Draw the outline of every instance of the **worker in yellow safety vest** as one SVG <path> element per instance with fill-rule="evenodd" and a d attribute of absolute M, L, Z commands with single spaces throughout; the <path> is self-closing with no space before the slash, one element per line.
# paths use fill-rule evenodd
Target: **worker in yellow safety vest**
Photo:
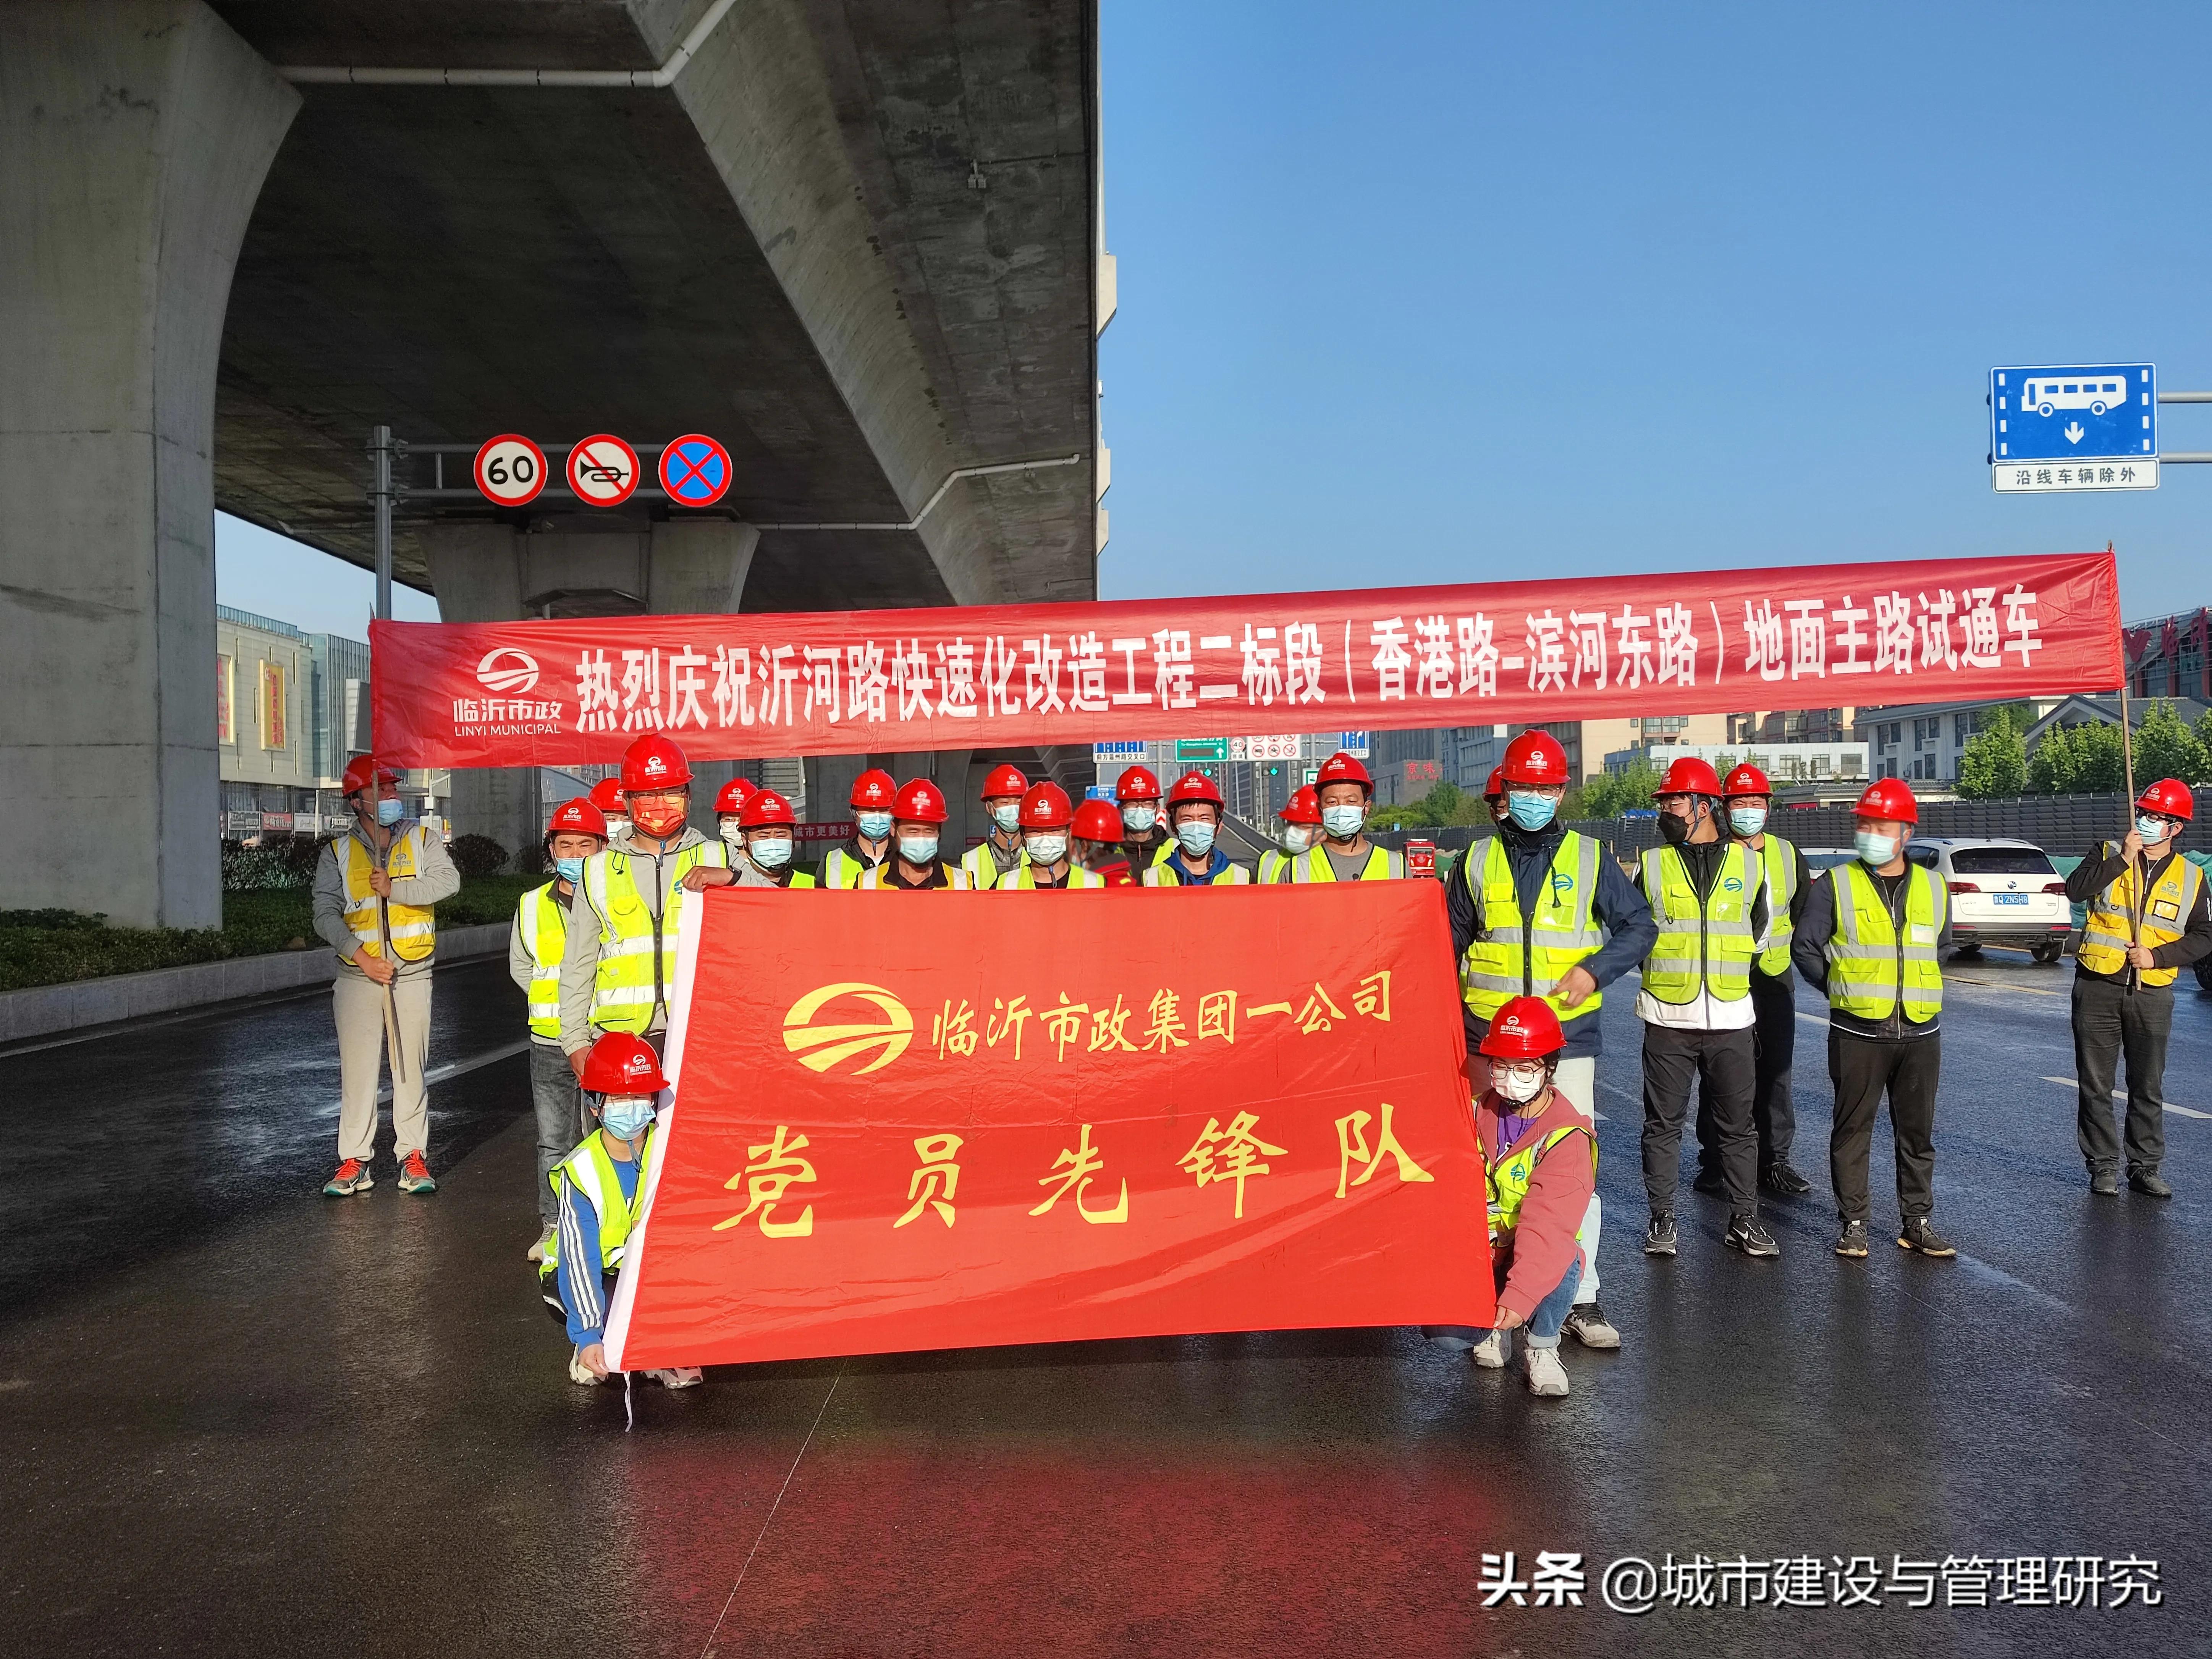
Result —
<path fill-rule="evenodd" d="M 1813 884 L 1792 940 L 1793 965 L 1829 1002 L 1828 1067 L 1835 1095 L 1830 1149 L 1831 1176 L 1841 1224 L 1835 1254 L 1847 1259 L 1865 1259 L 1869 1224 L 1869 1163 L 1873 1131 L 1886 1092 L 1889 1108 L 1900 1218 L 1899 1246 L 1938 1259 L 1956 1255 L 1955 1249 L 1935 1228 L 1932 1133 L 1941 1065 L 1939 1020 L 1944 994 L 1939 952 L 1949 940 L 1948 889 L 1929 865 L 1908 858 L 1908 841 L 1919 816 L 1914 793 L 1902 779 L 1880 779 L 1866 787 L 1855 807 L 1854 859 L 1826 871 Z"/>
<path fill-rule="evenodd" d="M 1020 768 L 1001 763 L 988 775 L 981 795 L 987 818 L 987 832 L 983 840 L 963 854 L 959 863 L 971 890 L 988 890 L 1020 866 L 1023 857 L 1019 810 L 1030 785 Z"/>
<path fill-rule="evenodd" d="M 1310 850 L 1317 838 L 1322 821 L 1318 800 L 1313 786 L 1303 785 L 1294 790 L 1279 814 L 1279 848 L 1264 850 L 1259 861 L 1257 880 L 1262 884 L 1290 881 L 1290 864 Z"/>
<path fill-rule="evenodd" d="M 1115 786 L 1115 797 L 1124 830 L 1121 848 L 1132 872 L 1139 873 L 1146 868 L 1172 855 L 1176 844 L 1162 807 L 1162 788 L 1158 778 L 1146 766 L 1134 764 L 1121 772 Z"/>
<path fill-rule="evenodd" d="M 2120 842 L 2100 842 L 2066 878 L 2066 894 L 2088 908 L 2072 990 L 2071 1015 L 2077 1074 L 2077 1141 L 2095 1194 L 2117 1196 L 2122 1144 L 2115 1132 L 2112 1099 L 2118 1062 L 2124 1051 L 2128 1088 L 2124 1146 L 2128 1185 L 2146 1197 L 2170 1198 L 2172 1188 L 2160 1171 L 2163 1153 L 2163 1073 L 2174 1015 L 2173 985 L 2180 971 L 2212 953 L 2212 904 L 2203 869 L 2182 854 L 2178 843 L 2193 817 L 2193 793 L 2182 780 L 2167 778 L 2151 784 L 2136 800 L 2135 823 Z"/>
<path fill-rule="evenodd" d="M 1075 815 L 1072 800 L 1058 784 L 1047 781 L 1030 787 L 1019 803 L 1018 821 L 1024 844 L 1023 863 L 1000 878 L 1000 891 L 1105 888 L 1107 878 L 1071 858 L 1071 829 Z"/>
<path fill-rule="evenodd" d="M 698 871 L 686 884 L 699 888 L 725 886 L 812 889 L 817 885 L 817 875 L 795 865 L 797 818 L 790 802 L 777 791 L 758 787 L 748 796 L 738 816 L 741 839 L 730 851 L 730 862 L 724 871 Z"/>
<path fill-rule="evenodd" d="M 872 768 L 864 770 L 855 780 L 848 797 L 855 828 L 854 836 L 828 851 L 821 862 L 817 878 L 823 888 L 856 889 L 863 874 L 884 862 L 891 854 L 892 804 L 898 787 L 888 772 Z"/>
<path fill-rule="evenodd" d="M 949 814 L 943 794 L 931 780 L 917 777 L 901 787 L 893 800 L 893 857 L 861 875 L 858 890 L 969 890 L 968 876 L 960 866 L 940 856 L 941 831 Z"/>
<path fill-rule="evenodd" d="M 379 1078 L 388 1051 L 392 1079 L 394 1149 L 401 1191 L 426 1194 L 436 1189 L 426 1160 L 428 1123 L 425 1074 L 436 934 L 433 906 L 458 891 L 460 879 L 436 828 L 410 814 L 398 793 L 399 772 L 363 754 L 345 767 L 341 790 L 355 821 L 346 833 L 325 845 L 313 879 L 313 926 L 338 957 L 332 993 L 341 1068 L 338 1165 L 322 1191 L 337 1197 L 368 1190 L 378 1114 Z"/>
<path fill-rule="evenodd" d="M 1193 770 L 1170 787 L 1165 797 L 1176 850 L 1169 858 L 1144 868 L 1141 884 L 1154 887 L 1250 884 L 1251 871 L 1231 860 L 1215 843 L 1225 807 L 1218 786 L 1205 773 Z"/>
<path fill-rule="evenodd" d="M 1116 805 L 1108 799 L 1085 799 L 1076 810 L 1073 823 L 1073 860 L 1086 872 L 1099 878 L 1099 884 L 1109 887 L 1132 887 L 1139 884 L 1121 845 L 1125 826 Z"/>
<path fill-rule="evenodd" d="M 604 816 L 587 797 L 577 797 L 554 811 L 543 840 L 543 852 L 554 873 L 550 880 L 521 895 L 511 931 L 508 951 L 509 976 L 525 991 L 530 1040 L 531 1090 L 536 1115 L 540 1236 L 526 1254 L 530 1261 L 541 1261 L 556 1218 L 554 1195 L 546 1182 L 552 1170 L 585 1133 L 579 1081 L 561 1046 L 559 989 L 570 911 L 585 860 L 605 848 L 607 842 Z"/>
<path fill-rule="evenodd" d="M 1369 842 L 1364 831 L 1375 787 L 1364 764 L 1346 752 L 1338 751 L 1319 767 L 1315 786 L 1322 822 L 1321 841 L 1290 864 L 1292 883 L 1342 881 L 1405 878 L 1407 872 L 1403 854 Z"/>

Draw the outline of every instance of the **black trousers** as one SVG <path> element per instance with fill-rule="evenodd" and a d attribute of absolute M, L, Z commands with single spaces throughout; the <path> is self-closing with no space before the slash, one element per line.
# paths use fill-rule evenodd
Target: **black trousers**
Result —
<path fill-rule="evenodd" d="M 1749 988 L 1755 1012 L 1755 1073 L 1753 1111 L 1757 1139 L 1757 1164 L 1762 1172 L 1778 1162 L 1787 1163 L 1793 1149 L 1796 1127 L 1791 1085 L 1796 1025 L 1794 975 L 1789 972 L 1771 978 L 1753 968 Z M 1701 1082 L 1696 1124 L 1701 1170 L 1718 1169 L 1721 1160 L 1713 1118 L 1711 1090 Z"/>
<path fill-rule="evenodd" d="M 1681 1133 L 1692 1087 L 1702 1080 L 1710 1091 L 1717 1147 L 1732 1216 L 1757 1215 L 1757 1135 L 1753 1121 L 1755 1036 L 1753 1027 L 1718 1032 L 1646 1024 L 1643 1033 L 1644 1117 L 1641 1158 L 1651 1212 L 1672 1212 L 1680 1170 Z"/>
<path fill-rule="evenodd" d="M 1932 1213 L 1934 1154 L 1932 1132 L 1941 1063 L 1940 1031 L 1910 1038 L 1867 1038 L 1830 1027 L 1829 1068 L 1836 1095 L 1829 1156 L 1832 1181 L 1841 1217 L 1846 1221 L 1870 1219 L 1869 1157 L 1874 1128 L 1885 1092 L 1888 1097 L 1899 1212 L 1906 1220 Z"/>
<path fill-rule="evenodd" d="M 2092 1170 L 2115 1170 L 2120 1152 L 2112 1101 L 2118 1060 L 2124 1052 L 2128 1088 L 2125 1117 L 2125 1155 L 2129 1169 L 2155 1171 L 2161 1162 L 2164 1145 L 2162 1081 L 2175 1005 L 2171 987 L 2143 986 L 2130 992 L 2123 983 L 2075 973 L 2072 994 L 2072 1024 L 2077 1073 L 2077 1137 L 2082 1157 Z"/>

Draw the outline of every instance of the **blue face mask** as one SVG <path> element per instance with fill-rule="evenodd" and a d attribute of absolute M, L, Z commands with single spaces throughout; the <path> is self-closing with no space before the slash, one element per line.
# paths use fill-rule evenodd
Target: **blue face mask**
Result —
<path fill-rule="evenodd" d="M 1751 807 L 1730 808 L 1729 817 L 1731 827 L 1735 833 L 1747 836 L 1753 836 L 1761 833 L 1767 817 L 1767 809 Z"/>
<path fill-rule="evenodd" d="M 938 836 L 901 836 L 897 844 L 900 856 L 911 865 L 926 865 L 935 859 L 939 843 Z"/>
<path fill-rule="evenodd" d="M 1556 813 L 1557 803 L 1550 798 L 1530 792 L 1514 791 L 1509 793 L 1509 812 L 1513 822 L 1526 832 L 1538 830 L 1550 823 Z"/>
<path fill-rule="evenodd" d="M 581 858 L 565 858 L 555 860 L 555 866 L 560 878 L 572 884 L 580 881 L 583 864 L 585 860 Z"/>
<path fill-rule="evenodd" d="M 1365 812 L 1364 807 L 1351 805 L 1331 805 L 1323 807 L 1322 813 L 1324 829 L 1330 836 L 1341 840 L 1349 840 L 1357 836 L 1364 824 Z"/>
<path fill-rule="evenodd" d="M 380 799 L 377 803 L 377 821 L 381 827 L 390 828 L 398 824 L 405 815 L 404 803 L 397 797 Z"/>
<path fill-rule="evenodd" d="M 1895 836 L 1881 835 L 1864 830 L 1855 831 L 1854 844 L 1857 857 L 1871 867 L 1879 868 L 1891 862 L 1896 854 L 1899 842 Z"/>
<path fill-rule="evenodd" d="M 860 836 L 872 841 L 880 841 L 889 835 L 893 822 L 890 812 L 860 812 L 856 815 L 856 826 Z"/>
<path fill-rule="evenodd" d="M 789 862 L 793 855 L 793 844 L 789 839 L 773 839 L 750 842 L 747 850 L 751 860 L 763 869 L 771 871 L 780 869 Z"/>
<path fill-rule="evenodd" d="M 2145 843 L 2160 842 L 2171 831 L 2172 827 L 2168 820 L 2155 815 L 2138 815 L 2136 824 L 2138 834 Z"/>
<path fill-rule="evenodd" d="M 1212 823 L 1201 820 L 1194 820 L 1177 825 L 1175 832 L 1178 841 L 1185 851 L 1194 857 L 1208 855 L 1215 844 L 1216 828 Z"/>
<path fill-rule="evenodd" d="M 617 1139 L 635 1142 L 653 1122 L 656 1116 L 653 1099 L 639 1097 L 609 1097 L 603 1104 L 601 1116 L 603 1127 Z"/>

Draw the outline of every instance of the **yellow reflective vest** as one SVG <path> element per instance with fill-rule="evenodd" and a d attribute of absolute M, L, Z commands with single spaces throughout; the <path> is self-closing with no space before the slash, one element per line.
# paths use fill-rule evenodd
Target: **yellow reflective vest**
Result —
<path fill-rule="evenodd" d="M 1539 1139 L 1528 1138 L 1486 1170 L 1488 1229 L 1493 1243 L 1516 1230 L 1518 1216 L 1530 1187 L 1537 1164 L 1554 1147 L 1578 1133 L 1588 1139 L 1594 1176 L 1597 1169 L 1598 1146 L 1591 1127 L 1577 1123 L 1558 1127 Z M 1578 1242 L 1583 1237 L 1579 1224 L 1576 1234 Z"/>
<path fill-rule="evenodd" d="M 1462 957 L 1460 970 L 1464 1003 L 1486 1024 L 1512 996 L 1541 995 L 1564 1023 L 1595 1015 L 1602 1003 L 1602 992 L 1595 992 L 1573 1008 L 1565 1007 L 1554 993 L 1570 969 L 1599 951 L 1604 939 L 1594 913 L 1602 849 L 1597 841 L 1568 830 L 1555 852 L 1534 915 L 1522 915 L 1508 854 L 1498 837 L 1488 838 L 1462 858 L 1458 869 L 1476 904 L 1480 927 Z"/>
<path fill-rule="evenodd" d="M 1290 880 L 1294 883 L 1334 882 L 1338 879 L 1323 844 L 1318 842 L 1306 852 L 1290 860 Z M 1365 880 L 1403 878 L 1407 875 L 1403 854 L 1379 845 L 1370 845 L 1370 853 L 1357 878 Z"/>
<path fill-rule="evenodd" d="M 1794 928 L 1790 916 L 1799 885 L 1802 859 L 1793 844 L 1769 832 L 1763 836 L 1767 848 L 1753 849 L 1759 856 L 1765 878 L 1769 929 L 1767 947 L 1758 957 L 1758 967 L 1767 977 L 1778 977 L 1789 970 Z M 1781 851 L 1769 850 L 1778 843 Z"/>
<path fill-rule="evenodd" d="M 1013 871 L 1001 872 L 993 847 L 987 836 L 986 840 L 966 852 L 959 861 L 959 866 L 967 878 L 967 885 L 973 890 L 990 890 L 1012 874 Z M 1016 870 L 1025 867 L 1028 862 L 1027 849 L 1018 843 Z"/>
<path fill-rule="evenodd" d="M 1268 848 L 1262 851 L 1258 864 L 1257 881 L 1261 884 L 1268 884 L 1286 879 L 1291 856 L 1277 848 Z"/>
<path fill-rule="evenodd" d="M 1642 857 L 1642 884 L 1660 932 L 1642 968 L 1643 989 L 1659 1001 L 1679 1006 L 1694 1002 L 1704 991 L 1721 1001 L 1740 1000 L 1749 994 L 1750 966 L 1756 953 L 1752 910 L 1764 879 L 1759 856 L 1742 842 L 1728 843 L 1709 894 L 1699 898 L 1681 853 L 1671 846 L 1650 849 Z"/>
<path fill-rule="evenodd" d="M 958 865 L 939 860 L 937 866 L 943 881 L 918 888 L 909 887 L 897 879 L 896 873 L 896 860 L 895 857 L 865 872 L 858 883 L 859 890 L 969 890 L 969 885 L 966 873 Z"/>
<path fill-rule="evenodd" d="M 1035 879 L 1035 866 L 1025 860 L 1022 865 L 1002 878 L 996 890 L 1054 890 L 1103 888 L 1108 885 L 1103 877 L 1070 860 L 1066 880 L 1054 888 L 1039 888 Z"/>
<path fill-rule="evenodd" d="M 643 1033 L 650 1028 L 654 1008 L 667 1006 L 673 994 L 682 907 L 688 896 L 680 881 L 684 874 L 702 865 L 726 868 L 727 851 L 723 843 L 702 842 L 673 854 L 674 867 L 664 909 L 658 916 L 647 907 L 631 870 L 631 863 L 647 855 L 611 849 L 592 855 L 584 865 L 584 885 L 600 924 L 600 944 L 590 1023 L 603 1030 Z"/>
<path fill-rule="evenodd" d="M 2117 975 L 2126 964 L 2126 951 L 2132 942 L 2154 949 L 2180 939 L 2198 902 L 2204 877 L 2201 868 L 2178 852 L 2172 854 L 2160 875 L 2144 890 L 2139 920 L 2136 916 L 2136 898 L 2144 866 L 2131 863 L 2099 893 L 2088 908 L 2077 958 L 2083 968 L 2101 975 Z M 2140 982 L 2146 986 L 2169 986 L 2181 970 L 2168 967 L 2140 969 Z M 2106 842 L 2099 848 L 2100 860 L 2118 857 L 2119 848 Z"/>
<path fill-rule="evenodd" d="M 1146 887 L 1164 888 L 1182 886 L 1230 884 L 1250 884 L 1252 874 L 1243 866 L 1232 861 L 1226 864 L 1222 871 L 1209 882 L 1189 878 L 1188 871 L 1179 867 L 1170 869 L 1169 860 L 1162 860 L 1146 867 L 1141 872 L 1140 884 Z"/>
<path fill-rule="evenodd" d="M 841 845 L 831 848 L 821 862 L 819 884 L 822 887 L 850 890 L 859 887 L 863 873 L 872 867 L 854 848 Z M 894 854 L 887 846 L 885 854 L 886 860 Z"/>
<path fill-rule="evenodd" d="M 606 1150 L 602 1133 L 596 1129 L 547 1176 L 557 1200 L 564 1180 L 589 1200 L 598 1218 L 602 1272 L 611 1274 L 620 1269 L 628 1237 L 636 1228 L 647 1197 L 651 1164 L 658 1143 L 657 1128 L 648 1131 L 638 1162 L 638 1176 L 633 1199 L 624 1201 L 614 1159 Z M 550 1281 L 557 1270 L 557 1228 L 555 1238 L 547 1242 L 540 1269 L 541 1282 Z"/>
<path fill-rule="evenodd" d="M 1827 873 L 1833 886 L 1835 931 L 1826 949 L 1830 1003 L 1834 1009 L 1866 1020 L 1887 1019 L 1902 999 L 1905 1018 L 1923 1024 L 1941 1011 L 1943 984 L 1937 954 L 1948 908 L 1948 890 L 1931 871 L 1917 864 L 1908 866 L 1904 932 L 1899 933 L 1877 881 L 1856 860 L 1837 866 Z"/>
<path fill-rule="evenodd" d="M 532 960 L 532 977 L 526 994 L 529 1029 L 533 1036 L 556 1042 L 560 1035 L 560 977 L 566 942 L 568 910 L 558 899 L 556 878 L 521 896 L 514 924 L 524 951 Z"/>
<path fill-rule="evenodd" d="M 425 960 L 435 946 L 434 913 L 431 908 L 404 904 L 396 900 L 380 901 L 369 883 L 377 865 L 360 837 L 349 834 L 337 847 L 337 861 L 343 886 L 345 921 L 362 948 L 373 957 L 384 957 L 383 930 L 388 925 L 392 955 L 405 963 Z M 430 830 L 418 820 L 395 832 L 382 867 L 392 879 L 413 878 L 421 873 L 422 850 Z"/>

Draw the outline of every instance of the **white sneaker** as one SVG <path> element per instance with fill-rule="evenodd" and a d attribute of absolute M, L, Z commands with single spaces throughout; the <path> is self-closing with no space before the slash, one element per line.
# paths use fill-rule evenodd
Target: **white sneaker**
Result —
<path fill-rule="evenodd" d="M 703 1371 L 698 1367 L 654 1370 L 647 1372 L 648 1376 L 672 1390 L 699 1386 L 703 1381 Z"/>
<path fill-rule="evenodd" d="M 1529 1392 L 1542 1397 L 1565 1397 L 1570 1392 L 1569 1380 L 1556 1348 L 1525 1347 L 1524 1360 Z"/>
<path fill-rule="evenodd" d="M 1479 1343 L 1471 1348 L 1471 1358 L 1474 1364 L 1484 1369 L 1501 1369 L 1506 1364 L 1511 1351 L 1512 1340 L 1510 1332 L 1493 1329 Z"/>
<path fill-rule="evenodd" d="M 526 1259 L 534 1263 L 542 1263 L 545 1259 L 548 1249 L 555 1238 L 556 1230 L 553 1225 L 546 1225 L 536 1241 L 526 1252 Z"/>
<path fill-rule="evenodd" d="M 572 1382 L 581 1386 L 599 1386 L 604 1380 L 583 1364 L 580 1359 L 580 1348 L 572 1347 L 572 1354 L 568 1371 Z"/>

